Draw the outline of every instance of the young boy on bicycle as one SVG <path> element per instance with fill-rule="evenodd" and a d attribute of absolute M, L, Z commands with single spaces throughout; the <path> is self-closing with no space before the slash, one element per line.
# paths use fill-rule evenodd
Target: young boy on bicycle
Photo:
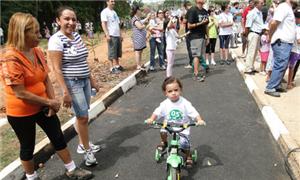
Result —
<path fill-rule="evenodd" d="M 188 100 L 181 96 L 182 86 L 181 82 L 177 78 L 170 76 L 164 80 L 162 87 L 163 92 L 167 97 L 167 99 L 160 103 L 160 106 L 156 108 L 151 117 L 147 121 L 148 124 L 152 124 L 155 120 L 163 118 L 168 122 L 171 122 L 180 125 L 186 124 L 190 122 L 190 119 L 196 119 L 196 124 L 201 125 L 205 125 L 205 121 L 201 117 L 197 111 Z M 191 167 L 193 163 L 190 151 L 190 128 L 188 128 L 179 133 L 180 137 L 179 141 L 180 143 L 180 147 L 184 152 L 186 156 L 186 166 Z M 162 151 L 164 151 L 167 147 L 167 139 L 168 135 L 165 129 L 161 129 L 161 134 L 160 132 L 161 139 L 161 143 L 156 147 Z"/>

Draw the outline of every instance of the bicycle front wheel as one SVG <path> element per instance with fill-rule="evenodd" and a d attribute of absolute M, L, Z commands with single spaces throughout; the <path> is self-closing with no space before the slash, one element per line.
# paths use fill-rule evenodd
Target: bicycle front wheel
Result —
<path fill-rule="evenodd" d="M 180 180 L 180 174 L 179 170 L 170 166 L 169 165 L 168 171 L 168 175 L 167 180 Z"/>

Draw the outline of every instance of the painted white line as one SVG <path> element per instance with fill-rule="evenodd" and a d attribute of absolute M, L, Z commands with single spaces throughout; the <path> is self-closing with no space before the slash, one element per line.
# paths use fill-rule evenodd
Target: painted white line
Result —
<path fill-rule="evenodd" d="M 90 120 L 95 118 L 106 109 L 104 104 L 103 101 L 97 101 L 93 103 L 92 103 L 90 107 L 89 114 L 89 118 Z"/>
<path fill-rule="evenodd" d="M 8 177 L 9 174 L 15 170 L 20 166 L 21 166 L 21 163 L 19 158 L 17 159 L 4 168 L 0 173 L 0 179 L 5 179 L 3 178 Z"/>
<path fill-rule="evenodd" d="M 244 64 L 238 61 L 237 60 L 236 66 L 237 64 L 237 67 L 240 72 L 244 72 L 245 66 Z"/>
<path fill-rule="evenodd" d="M 254 89 L 258 89 L 258 88 L 255 83 L 253 79 L 247 75 L 245 78 L 245 82 L 251 94 L 253 93 Z"/>
<path fill-rule="evenodd" d="M 270 129 L 272 134 L 277 142 L 281 134 L 287 134 L 289 133 L 287 129 L 278 116 L 275 112 L 272 107 L 268 106 L 264 106 L 261 111 L 265 120 L 268 125 Z"/>
<path fill-rule="evenodd" d="M 136 73 L 135 73 L 131 75 L 125 79 L 120 83 L 120 85 L 124 93 L 125 93 L 131 88 L 135 85 L 136 85 L 137 81 L 135 77 Z"/>

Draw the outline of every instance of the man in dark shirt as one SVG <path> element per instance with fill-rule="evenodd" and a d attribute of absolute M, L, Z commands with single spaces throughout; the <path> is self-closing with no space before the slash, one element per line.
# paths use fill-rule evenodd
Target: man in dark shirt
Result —
<path fill-rule="evenodd" d="M 205 76 L 199 77 L 198 74 L 199 71 L 198 68 L 201 57 L 205 54 L 205 50 L 206 40 L 205 41 L 207 28 L 206 27 L 209 21 L 208 18 L 208 13 L 203 7 L 204 3 L 205 5 L 205 0 L 195 0 L 196 4 L 197 5 L 189 9 L 187 15 L 188 15 L 187 19 L 188 23 L 188 29 L 190 30 L 189 39 L 190 37 L 191 50 L 194 62 L 194 79 L 202 82 L 205 80 Z"/>
<path fill-rule="evenodd" d="M 188 69 L 191 68 L 192 68 L 193 60 L 193 58 L 190 47 L 190 38 L 188 34 L 186 37 L 186 45 L 188 53 L 189 61 L 189 63 L 184 67 Z M 189 32 L 187 19 L 188 17 L 188 12 L 190 11 L 188 11 L 192 6 L 192 4 L 188 1 L 186 1 L 184 5 L 184 7 L 186 11 L 186 14 L 185 12 L 183 22 L 185 25 L 185 31 L 187 34 L 188 30 Z"/>

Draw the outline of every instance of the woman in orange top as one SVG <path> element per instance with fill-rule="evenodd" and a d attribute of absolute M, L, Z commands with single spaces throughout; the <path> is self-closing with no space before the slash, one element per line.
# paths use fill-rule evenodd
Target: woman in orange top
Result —
<path fill-rule="evenodd" d="M 56 113 L 60 108 L 60 102 L 54 97 L 54 93 L 52 85 L 48 75 L 48 68 L 41 49 L 36 48 L 39 42 L 40 35 L 38 22 L 31 14 L 25 13 L 15 13 L 11 18 L 9 22 L 7 43 L 0 62 L 0 76 L 5 88 L 7 119 L 15 132 L 19 140 L 21 149 L 20 152 L 20 158 L 28 180 L 35 179 L 39 179 L 37 174 L 34 170 L 33 155 L 35 143 L 35 129 L 36 123 L 44 130 L 53 145 L 59 156 L 65 164 L 66 171 L 66 175 L 71 178 L 88 178 L 92 177 L 92 172 L 77 168 L 71 157 L 66 145 L 63 134 L 60 128 L 60 123 Z"/>

